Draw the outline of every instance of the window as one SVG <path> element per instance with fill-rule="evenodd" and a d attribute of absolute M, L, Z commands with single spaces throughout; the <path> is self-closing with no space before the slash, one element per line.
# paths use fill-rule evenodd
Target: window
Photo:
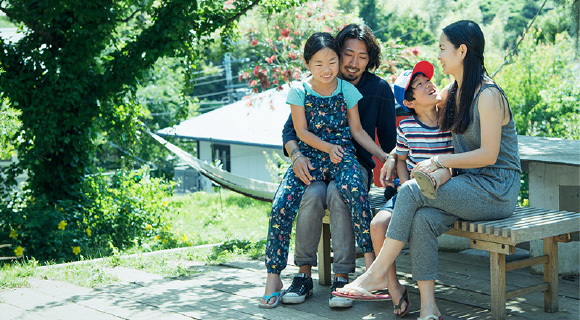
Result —
<path fill-rule="evenodd" d="M 212 146 L 212 160 L 214 164 L 218 160 L 220 161 L 222 165 L 222 169 L 226 171 L 231 172 L 230 156 L 230 145 L 214 144 Z"/>

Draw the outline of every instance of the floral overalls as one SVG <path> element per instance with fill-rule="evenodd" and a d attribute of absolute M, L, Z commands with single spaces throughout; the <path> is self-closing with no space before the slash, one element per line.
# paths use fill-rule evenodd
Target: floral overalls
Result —
<path fill-rule="evenodd" d="M 341 87 L 341 92 L 334 96 L 324 98 L 315 96 L 306 91 L 304 104 L 308 130 L 324 141 L 342 146 L 345 151 L 342 161 L 337 164 L 331 162 L 329 154 L 314 148 L 301 141 L 298 142 L 301 151 L 311 162 L 315 169 L 310 172 L 313 181 L 329 181 L 334 180 L 344 200 L 351 212 L 352 223 L 356 241 L 359 247 L 366 253 L 373 251 L 369 228 L 372 217 L 360 166 L 354 157 L 355 151 L 346 115 L 347 107 Z M 265 260 L 268 273 L 280 274 L 286 266 L 293 221 L 297 213 L 302 197 L 307 186 L 296 176 L 291 166 L 286 173 L 275 195 L 270 216 Z"/>

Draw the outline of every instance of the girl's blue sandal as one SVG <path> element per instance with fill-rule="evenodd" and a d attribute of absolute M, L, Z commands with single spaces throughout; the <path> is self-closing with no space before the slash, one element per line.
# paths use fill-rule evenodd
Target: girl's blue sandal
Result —
<path fill-rule="evenodd" d="M 269 309 L 277 307 L 280 303 L 282 297 L 285 293 L 285 290 L 282 290 L 274 292 L 270 295 L 269 296 L 265 295 L 264 294 L 262 298 L 266 301 L 266 303 L 262 303 L 262 302 L 259 303 L 259 307 Z M 276 299 L 274 303 L 270 304 L 268 303 L 272 297 Z"/>

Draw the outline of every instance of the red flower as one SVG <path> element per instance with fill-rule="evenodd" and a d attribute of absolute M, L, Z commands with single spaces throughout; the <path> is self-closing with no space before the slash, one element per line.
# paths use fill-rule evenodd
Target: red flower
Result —
<path fill-rule="evenodd" d="M 290 34 L 290 30 L 289 28 L 285 28 L 285 29 L 280 30 L 280 34 L 284 37 L 288 37 Z"/>
<path fill-rule="evenodd" d="M 257 64 L 255 68 L 253 71 L 254 76 L 258 76 L 259 70 L 260 72 L 260 68 Z"/>
<path fill-rule="evenodd" d="M 257 85 L 257 81 L 253 79 L 249 81 L 248 84 L 250 87 L 253 87 Z"/>
<path fill-rule="evenodd" d="M 258 42 L 258 41 L 259 40 L 255 39 L 251 41 L 251 45 L 254 46 L 256 46 Z"/>
<path fill-rule="evenodd" d="M 271 82 L 275 85 L 278 85 L 279 81 L 278 80 L 274 80 Z"/>

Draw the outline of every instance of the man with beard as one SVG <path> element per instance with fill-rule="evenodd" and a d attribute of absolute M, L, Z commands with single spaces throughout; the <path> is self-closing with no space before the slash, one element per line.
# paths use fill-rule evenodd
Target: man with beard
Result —
<path fill-rule="evenodd" d="M 296 221 L 295 262 L 299 267 L 299 272 L 294 278 L 292 284 L 282 298 L 282 303 L 302 303 L 312 291 L 311 267 L 317 265 L 317 252 L 322 226 L 322 219 L 325 214 L 325 208 L 329 208 L 334 253 L 333 270 L 335 275 L 330 292 L 342 287 L 348 283 L 348 274 L 354 272 L 356 256 L 353 229 L 351 223 L 351 214 L 333 180 L 329 182 L 320 181 L 311 182 L 310 170 L 314 169 L 309 159 L 301 153 L 297 142 L 298 138 L 294 129 L 292 120 L 290 116 L 283 130 L 284 151 L 286 155 L 290 155 L 294 172 L 308 186 L 302 199 Z M 381 148 L 388 153 L 394 148 L 396 137 L 395 110 L 394 97 L 392 90 L 388 83 L 372 73 L 380 64 L 380 48 L 372 32 L 367 26 L 360 24 L 350 24 L 341 30 L 336 37 L 340 51 L 339 77 L 351 83 L 359 90 L 363 97 L 358 104 L 360 119 L 363 128 L 373 140 L 377 135 Z M 372 180 L 372 170 L 375 165 L 371 154 L 354 141 L 357 159 L 362 166 L 364 184 L 368 189 Z M 329 301 L 330 308 L 343 308 L 352 306 L 352 301 L 331 295 Z M 368 268 L 374 259 L 373 253 L 365 255 L 365 264 Z M 384 161 L 394 161 L 394 156 L 388 156 Z"/>

